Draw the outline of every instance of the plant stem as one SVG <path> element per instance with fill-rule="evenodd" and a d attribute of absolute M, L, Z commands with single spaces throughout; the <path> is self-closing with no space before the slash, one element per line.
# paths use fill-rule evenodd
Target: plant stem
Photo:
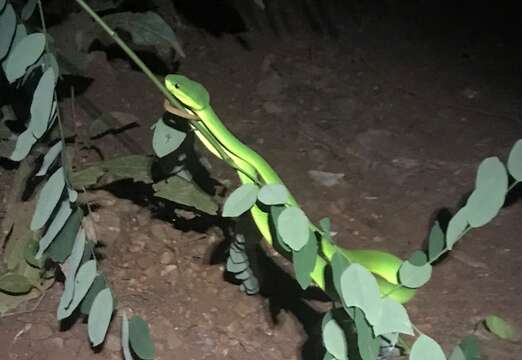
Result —
<path fill-rule="evenodd" d="M 133 50 L 128 47 L 126 43 L 122 40 L 116 32 L 109 27 L 107 23 L 87 4 L 82 0 L 75 0 L 93 19 L 120 47 L 158 89 L 169 102 L 173 106 L 183 111 L 188 111 L 166 88 L 138 56 Z M 189 120 L 191 124 L 196 130 L 201 132 L 205 137 L 215 148 L 226 163 L 237 171 L 243 171 L 236 166 L 232 160 L 223 149 L 223 146 L 200 121 Z M 257 182 L 257 178 L 252 180 Z"/>

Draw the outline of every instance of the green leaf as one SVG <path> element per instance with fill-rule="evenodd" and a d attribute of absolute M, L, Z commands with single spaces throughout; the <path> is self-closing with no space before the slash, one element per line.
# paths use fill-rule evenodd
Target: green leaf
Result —
<path fill-rule="evenodd" d="M 152 163 L 152 158 L 142 155 L 129 155 L 94 163 L 90 166 L 73 173 L 71 181 L 75 188 L 89 187 L 97 183 L 103 175 L 110 176 L 112 181 L 116 181 L 126 179 L 132 179 L 136 182 L 142 182 L 148 184 L 153 182 L 150 171 Z"/>
<path fill-rule="evenodd" d="M 235 263 L 230 256 L 229 256 L 226 263 L 226 270 L 233 273 L 239 273 L 249 268 L 249 263 L 247 262 L 243 262 Z"/>
<path fill-rule="evenodd" d="M 369 322 L 373 327 L 380 319 L 382 308 L 382 304 L 378 284 L 374 276 L 365 268 L 361 264 L 353 263 L 341 274 L 341 295 L 344 302 L 348 307 L 354 306 L 360 308 L 365 314 Z"/>
<path fill-rule="evenodd" d="M 148 325 L 143 319 L 136 315 L 134 315 L 129 322 L 129 334 L 130 342 L 131 346 L 134 351 L 140 358 L 145 360 L 149 360 L 153 359 L 155 351 L 153 342 L 150 336 Z"/>
<path fill-rule="evenodd" d="M 460 346 L 456 346 L 449 357 L 448 360 L 467 360 L 466 357 L 466 356 Z"/>
<path fill-rule="evenodd" d="M 459 240 L 461 236 L 468 226 L 467 213 L 466 215 L 467 207 L 462 207 L 452 218 L 449 222 L 446 232 L 446 246 L 451 250 L 454 244 Z"/>
<path fill-rule="evenodd" d="M 11 83 L 25 74 L 27 68 L 38 60 L 44 51 L 46 39 L 44 34 L 40 33 L 33 33 L 28 35 L 19 42 L 10 53 L 6 61 L 5 69 L 6 77 L 10 83 Z"/>
<path fill-rule="evenodd" d="M 267 184 L 262 187 L 259 192 L 258 196 L 258 200 L 262 203 L 266 205 L 281 205 L 285 204 L 288 200 L 289 194 L 287 188 L 282 184 Z"/>
<path fill-rule="evenodd" d="M 482 358 L 480 352 L 480 347 L 479 342 L 477 337 L 473 335 L 469 335 L 465 337 L 464 337 L 460 344 L 459 343 L 459 348 L 461 349 L 465 356 L 465 360 L 482 360 Z"/>
<path fill-rule="evenodd" d="M 29 292 L 33 287 L 30 281 L 24 276 L 20 274 L 14 273 L 8 273 L 0 276 L 0 292 L 4 292 L 12 295 L 25 294 Z"/>
<path fill-rule="evenodd" d="M 484 160 L 479 167 L 477 176 L 475 189 L 469 198 L 466 205 L 466 214 L 467 220 L 471 227 L 476 228 L 485 225 L 496 216 L 504 204 L 508 183 L 508 176 L 504 166 L 497 157 L 492 157 Z"/>
<path fill-rule="evenodd" d="M 438 257 L 445 248 L 445 238 L 444 233 L 438 221 L 435 222 L 431 229 L 428 239 L 428 257 L 430 261 L 431 261 Z"/>
<path fill-rule="evenodd" d="M 70 202 L 66 200 L 62 202 L 62 203 L 59 209 L 56 214 L 53 218 L 45 234 L 39 241 L 39 247 L 37 252 L 35 256 L 36 259 L 40 259 L 42 257 L 43 253 L 49 246 L 63 227 L 69 217 L 72 213 L 72 209 L 69 203 Z"/>
<path fill-rule="evenodd" d="M 277 243 L 282 249 L 283 250 L 289 253 L 291 253 L 292 250 L 286 245 L 281 237 L 280 233 L 277 230 L 277 225 L 280 214 L 282 213 L 285 208 L 284 206 L 270 206 L 269 210 L 270 212 L 269 221 L 270 221 L 272 237 L 276 239 Z"/>
<path fill-rule="evenodd" d="M 63 149 L 63 141 L 59 141 L 51 147 L 46 154 L 43 159 L 42 165 L 41 166 L 39 170 L 36 174 L 36 176 L 42 176 L 46 174 L 49 168 L 54 162 Z"/>
<path fill-rule="evenodd" d="M 255 204 L 259 190 L 257 186 L 253 184 L 243 184 L 229 195 L 224 204 L 222 214 L 223 217 L 237 217 L 239 216 L 248 210 Z"/>
<path fill-rule="evenodd" d="M 338 252 L 335 252 L 331 260 L 332 274 L 334 286 L 338 294 L 342 299 L 341 277 L 344 271 L 350 266 L 350 262 L 345 256 Z"/>
<path fill-rule="evenodd" d="M 41 138 L 47 129 L 48 127 L 53 107 L 54 91 L 56 80 L 56 74 L 52 68 L 48 68 L 41 77 L 37 86 L 34 92 L 33 99 L 30 110 L 31 114 L 31 118 L 28 127 L 36 138 Z"/>
<path fill-rule="evenodd" d="M 52 53 L 44 53 L 43 58 L 44 69 L 45 68 L 52 68 L 56 76 L 56 78 L 60 77 L 60 70 L 58 62 L 54 54 Z M 54 111 L 55 110 L 51 111 L 51 116 L 49 120 L 50 125 L 53 117 Z M 57 107 L 53 106 L 53 110 Z"/>
<path fill-rule="evenodd" d="M 333 243 L 333 240 L 331 236 L 331 220 L 328 218 L 324 218 L 319 221 L 320 228 L 323 230 L 324 234 L 323 234 L 326 238 L 328 241 Z"/>
<path fill-rule="evenodd" d="M 432 272 L 432 267 L 430 263 L 426 263 L 420 266 L 412 264 L 409 260 L 405 260 L 402 264 L 399 270 L 399 277 L 401 285 L 403 285 L 409 288 L 418 288 L 422 286 L 430 280 Z"/>
<path fill-rule="evenodd" d="M 90 166 L 86 168 L 76 171 L 72 174 L 71 181 L 74 187 L 78 189 L 84 188 L 88 188 L 98 183 L 101 177 L 105 175 L 106 171 L 102 168 L 96 165 L 94 166 Z"/>
<path fill-rule="evenodd" d="M 76 273 L 80 264 L 82 259 L 85 246 L 86 237 L 85 232 L 82 228 L 80 228 L 76 237 L 71 254 L 68 258 L 66 264 L 66 269 L 64 273 L 65 279 L 64 290 L 60 299 L 59 306 L 63 311 L 68 308 L 71 303 L 74 292 L 75 280 Z"/>
<path fill-rule="evenodd" d="M 88 318 L 88 330 L 89 338 L 93 346 L 97 346 L 102 343 L 105 338 L 110 322 L 113 310 L 113 297 L 109 288 L 105 288 L 99 292 L 93 302 Z"/>
<path fill-rule="evenodd" d="M 29 228 L 33 231 L 39 230 L 45 225 L 61 197 L 64 189 L 65 183 L 63 168 L 57 169 L 49 179 L 40 192 L 36 205 L 32 220 Z"/>
<path fill-rule="evenodd" d="M 5 5 L 7 4 L 7 0 L 0 0 L 0 14 L 4 9 Z"/>
<path fill-rule="evenodd" d="M 382 312 L 379 320 L 374 327 L 375 336 L 391 333 L 401 333 L 410 335 L 414 334 L 411 322 L 404 306 L 389 298 L 384 298 L 382 301 Z"/>
<path fill-rule="evenodd" d="M 486 317 L 484 321 L 486 326 L 490 332 L 502 339 L 507 340 L 513 340 L 515 337 L 515 331 L 513 327 L 507 322 L 501 318 L 495 315 L 491 315 Z"/>
<path fill-rule="evenodd" d="M 39 269 L 43 269 L 46 261 L 46 257 L 37 259 L 36 255 L 38 248 L 38 241 L 31 241 L 27 243 L 27 244 L 24 251 L 24 258 L 27 263 L 32 266 Z"/>
<path fill-rule="evenodd" d="M 144 13 L 122 12 L 105 16 L 103 18 L 111 28 L 116 29 L 120 28 L 129 33 L 134 43 L 140 46 L 154 46 L 160 49 L 163 47 L 172 47 L 180 56 L 185 57 L 185 54 L 172 29 L 158 14 L 149 11 Z"/>
<path fill-rule="evenodd" d="M 409 257 L 408 261 L 412 264 L 416 266 L 421 266 L 425 265 L 428 261 L 428 258 L 425 252 L 420 250 L 417 250 Z"/>
<path fill-rule="evenodd" d="M 310 273 L 314 270 L 317 257 L 318 247 L 317 240 L 314 232 L 309 231 L 309 237 L 308 241 L 299 251 L 295 251 L 292 253 L 293 257 L 293 264 L 296 276 L 296 278 L 302 289 L 306 289 L 310 285 L 311 281 Z"/>
<path fill-rule="evenodd" d="M 277 226 L 277 230 L 279 233 L 283 242 L 293 250 L 298 251 L 305 245 L 309 238 L 310 226 L 309 220 L 301 209 L 297 207 L 289 207 L 284 209 L 278 217 Z"/>
<path fill-rule="evenodd" d="M 439 344 L 429 337 L 425 335 L 420 335 L 417 339 L 413 345 L 410 353 L 409 360 L 446 360 L 445 354 Z"/>
<path fill-rule="evenodd" d="M 24 6 L 21 13 L 21 18 L 23 21 L 27 21 L 32 15 L 33 14 L 35 9 L 38 2 L 38 0 L 27 0 L 27 1 Z"/>
<path fill-rule="evenodd" d="M 83 299 L 80 306 L 80 310 L 82 314 L 87 315 L 89 314 L 92 305 L 94 300 L 100 291 L 107 288 L 106 277 L 102 272 L 101 274 L 97 275 L 87 293 Z"/>
<path fill-rule="evenodd" d="M 14 10 L 11 4 L 7 4 L 7 6 L 4 11 L 0 15 L 0 61 L 8 54 L 16 29 L 16 15 Z"/>
<path fill-rule="evenodd" d="M 508 159 L 507 167 L 512 177 L 518 182 L 522 181 L 522 139 L 519 139 L 514 145 L 510 152 Z"/>
<path fill-rule="evenodd" d="M 15 148 L 13 152 L 10 156 L 10 160 L 18 162 L 26 158 L 30 151 L 33 145 L 36 143 L 37 139 L 33 135 L 30 129 L 27 129 L 19 135 L 16 142 Z"/>
<path fill-rule="evenodd" d="M 80 267 L 78 271 L 76 276 L 74 289 L 75 289 L 72 301 L 67 309 L 64 309 L 59 307 L 57 313 L 57 319 L 62 320 L 70 316 L 80 303 L 83 299 L 91 286 L 96 276 L 96 260 L 89 260 Z"/>
<path fill-rule="evenodd" d="M 134 359 L 131 353 L 129 339 L 129 322 L 127 317 L 126 312 L 123 312 L 122 321 L 122 325 L 121 342 L 124 358 L 124 360 L 134 360 Z"/>
<path fill-rule="evenodd" d="M 171 177 L 163 181 L 153 184 L 154 196 L 161 198 L 194 208 L 205 213 L 212 215 L 217 214 L 218 206 L 212 197 L 199 188 L 195 183 L 188 181 L 178 176 L 171 176 Z"/>
<path fill-rule="evenodd" d="M 71 252 L 74 244 L 75 237 L 80 227 L 83 214 L 81 208 L 77 207 L 72 214 L 72 215 L 68 217 L 66 222 L 50 244 L 46 253 L 54 262 L 63 263 Z"/>
<path fill-rule="evenodd" d="M 163 119 L 159 119 L 156 123 L 154 127 L 154 131 L 152 143 L 154 151 L 159 158 L 163 157 L 176 150 L 183 142 L 186 137 L 186 133 L 166 124 Z"/>
<path fill-rule="evenodd" d="M 362 360 L 374 360 L 378 358 L 379 351 L 380 347 L 380 340 L 374 336 L 372 328 L 367 321 L 364 314 L 361 309 L 355 307 L 354 316 L 353 316 L 357 334 L 357 343 L 360 356 Z"/>
<path fill-rule="evenodd" d="M 332 312 L 327 312 L 323 318 L 322 323 L 322 336 L 324 345 L 327 351 L 331 354 L 337 359 L 342 360 L 348 359 L 348 346 L 346 338 L 343 330 L 340 325 L 336 322 L 331 313 Z"/>

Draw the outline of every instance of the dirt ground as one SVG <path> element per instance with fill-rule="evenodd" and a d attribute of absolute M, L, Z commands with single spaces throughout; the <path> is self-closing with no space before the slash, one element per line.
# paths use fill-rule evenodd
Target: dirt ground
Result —
<path fill-rule="evenodd" d="M 240 139 L 263 155 L 282 177 L 312 220 L 330 216 L 338 243 L 347 248 L 380 248 L 404 257 L 422 247 L 436 213 L 445 207 L 453 212 L 473 186 L 476 168 L 483 158 L 496 155 L 505 160 L 513 143 L 521 137 L 519 48 L 500 32 L 477 31 L 457 22 L 440 28 L 423 23 L 422 18 L 388 14 L 366 15 L 344 22 L 334 16 L 337 31 L 328 35 L 296 30 L 274 32 L 267 28 L 242 34 L 240 39 L 229 33 L 217 38 L 187 25 L 178 31 L 188 58 L 180 60 L 177 71 L 204 83 L 211 95 L 212 105 L 223 121 Z M 223 279 L 222 251 L 226 244 L 217 218 L 183 219 L 183 213 L 172 214 L 173 221 L 157 215 L 158 206 L 142 186 L 125 183 L 91 194 L 103 205 L 92 215 L 98 236 L 106 245 L 106 257 L 101 264 L 117 297 L 119 309 L 138 313 L 150 323 L 159 359 L 321 359 L 320 350 L 309 338 L 317 338 L 321 315 L 328 304 L 314 298 L 313 292 L 302 292 L 291 278 L 267 262 L 271 274 L 265 276 L 262 295 L 244 296 L 237 286 Z M 435 267 L 432 280 L 407 307 L 414 324 L 449 350 L 465 335 L 476 333 L 489 360 L 521 359 L 522 344 L 497 340 L 485 332 L 478 323 L 486 316 L 494 313 L 522 327 L 521 270 L 522 188 L 514 188 L 507 205 L 493 222 L 468 234 L 448 257 Z M 91 50 L 78 97 L 87 99 L 103 112 L 118 112 L 123 120 L 137 125 L 92 141 L 106 159 L 132 152 L 119 141 L 123 135 L 133 140 L 147 153 L 152 153 L 150 127 L 162 114 L 162 98 L 146 79 L 117 53 Z M 85 324 L 80 321 L 63 330 L 55 319 L 55 311 L 63 286 L 57 282 L 47 293 L 36 310 L 0 318 L 1 359 L 121 359 L 119 317 L 112 325 L 105 346 L 96 353 L 89 348 Z M 64 21 L 49 28 L 64 55 L 76 52 L 75 31 L 89 21 L 84 14 L 72 14 Z M 239 184 L 233 172 L 199 147 L 211 165 L 211 176 L 229 189 Z M 74 125 L 80 132 L 93 121 L 82 106 L 76 107 Z M 71 121 L 71 98 L 63 98 L 63 109 L 65 121 Z M 97 152 L 83 148 L 79 160 L 86 162 L 96 159 Z M 2 169 L 2 179 L 8 179 L 12 171 Z M 133 192 L 132 200 L 121 196 Z"/>

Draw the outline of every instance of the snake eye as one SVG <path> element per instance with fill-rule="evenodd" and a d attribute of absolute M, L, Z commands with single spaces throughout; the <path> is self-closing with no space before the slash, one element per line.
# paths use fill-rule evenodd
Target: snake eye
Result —
<path fill-rule="evenodd" d="M 178 83 L 175 83 L 174 85 L 176 89 L 179 89 L 180 87 Z"/>

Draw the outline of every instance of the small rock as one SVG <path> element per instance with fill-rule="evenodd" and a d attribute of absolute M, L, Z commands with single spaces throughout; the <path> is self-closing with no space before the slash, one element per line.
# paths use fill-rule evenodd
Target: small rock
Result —
<path fill-rule="evenodd" d="M 345 174 L 343 173 L 334 173 L 317 170 L 309 170 L 308 173 L 311 178 L 315 181 L 322 185 L 327 187 L 331 187 L 336 185 L 340 183 L 341 179 L 344 178 Z"/>
<path fill-rule="evenodd" d="M 162 276 L 162 277 L 176 270 L 177 268 L 177 266 L 175 265 L 168 265 L 161 271 L 160 276 Z"/>
<path fill-rule="evenodd" d="M 171 264 L 174 258 L 174 254 L 170 251 L 165 251 L 160 257 L 160 263 L 163 265 Z"/>

